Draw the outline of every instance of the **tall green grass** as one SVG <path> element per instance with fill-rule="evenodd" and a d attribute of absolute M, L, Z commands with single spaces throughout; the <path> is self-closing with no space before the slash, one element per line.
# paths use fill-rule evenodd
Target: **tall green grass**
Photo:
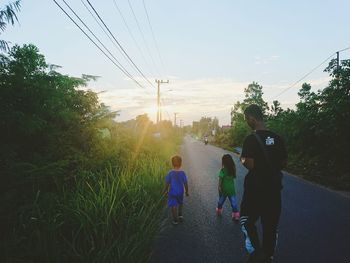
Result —
<path fill-rule="evenodd" d="M 9 243 L 1 245 L 4 252 L 1 257 L 3 262 L 147 262 L 149 257 L 153 240 L 159 224 L 160 216 L 163 206 L 163 199 L 161 195 L 163 184 L 164 175 L 170 167 L 169 158 L 176 150 L 177 142 L 155 142 L 141 149 L 131 165 L 119 166 L 111 164 L 99 171 L 81 171 L 75 177 L 74 182 L 64 184 L 60 193 L 42 193 L 38 191 L 36 197 L 30 205 L 23 207 L 18 212 L 18 221 L 10 237 Z"/>
<path fill-rule="evenodd" d="M 166 169 L 165 162 L 158 159 L 148 160 L 141 163 L 137 169 L 120 171 L 111 167 L 105 171 L 83 179 L 79 182 L 79 186 L 74 193 L 66 193 L 67 203 L 63 208 L 67 217 L 66 223 L 71 226 L 73 238 L 67 241 L 71 253 L 70 257 L 82 262 L 89 262 L 92 258 L 94 262 L 143 262 L 147 258 L 153 235 L 158 225 L 161 202 L 160 190 L 162 186 L 162 176 Z"/>

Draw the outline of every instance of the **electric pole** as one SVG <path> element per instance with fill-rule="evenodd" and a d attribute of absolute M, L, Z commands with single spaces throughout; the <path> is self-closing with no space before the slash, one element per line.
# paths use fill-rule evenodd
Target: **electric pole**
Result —
<path fill-rule="evenodd" d="M 178 113 L 174 113 L 174 127 L 176 127 L 176 120 Z"/>
<path fill-rule="evenodd" d="M 157 123 L 159 123 L 160 122 L 162 118 L 161 113 L 160 96 L 160 84 L 169 83 L 169 80 L 165 81 L 161 80 L 157 80 L 156 78 L 155 82 L 158 84 L 157 95 Z"/>
<path fill-rule="evenodd" d="M 339 52 L 340 51 L 336 52 L 337 56 L 337 70 L 339 70 Z"/>

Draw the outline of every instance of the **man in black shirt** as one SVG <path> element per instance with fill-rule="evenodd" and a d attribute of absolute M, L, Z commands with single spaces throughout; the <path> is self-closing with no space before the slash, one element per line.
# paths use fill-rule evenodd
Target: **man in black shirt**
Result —
<path fill-rule="evenodd" d="M 244 113 L 246 121 L 253 130 L 253 133 L 246 137 L 244 142 L 241 156 L 241 160 L 244 166 L 249 170 L 244 182 L 244 192 L 241 204 L 241 215 L 240 222 L 246 238 L 245 246 L 250 255 L 248 262 L 272 262 L 274 252 L 277 241 L 277 229 L 281 210 L 282 168 L 287 164 L 287 152 L 283 141 L 280 136 L 266 129 L 263 119 L 263 115 L 259 106 L 253 104 L 247 107 Z M 260 217 L 263 231 L 262 247 L 260 243 L 255 223 Z"/>

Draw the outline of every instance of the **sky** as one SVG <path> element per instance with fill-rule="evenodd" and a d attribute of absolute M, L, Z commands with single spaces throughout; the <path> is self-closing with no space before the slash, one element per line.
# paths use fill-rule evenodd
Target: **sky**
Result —
<path fill-rule="evenodd" d="M 116 43 L 110 40 L 88 11 L 84 5 L 89 6 L 86 0 L 65 0 L 141 86 L 139 86 L 106 58 L 65 15 L 52 0 L 22 0 L 22 9 L 18 15 L 19 23 L 7 28 L 0 38 L 19 44 L 31 43 L 36 45 L 45 56 L 48 63 L 62 66 L 59 72 L 75 76 L 86 74 L 100 76 L 99 80 L 88 83 L 88 88 L 99 93 L 100 101 L 119 111 L 118 122 L 134 118 L 140 114 L 147 113 L 152 120 L 156 120 L 156 79 L 169 80 L 169 84 L 161 84 L 162 117 L 173 121 L 173 113 L 178 113 L 177 119 L 189 124 L 203 116 L 219 118 L 220 125 L 229 125 L 231 107 L 238 101 L 244 100 L 244 88 L 254 81 L 263 86 L 264 99 L 269 102 L 275 99 L 279 100 L 284 108 L 293 108 L 298 101 L 297 93 L 303 82 L 311 83 L 314 90 L 325 88 L 329 80 L 328 75 L 322 71 L 327 66 L 327 62 L 296 85 L 279 95 L 285 89 L 289 87 L 335 52 L 350 46 L 348 10 L 350 10 L 350 1 L 342 0 L 312 0 L 304 1 L 250 0 L 220 0 L 216 1 L 200 0 L 89 0 L 125 51 L 150 83 L 147 82 L 118 49 Z M 340 53 L 340 59 L 350 59 L 350 49 Z M 56 1 L 70 13 L 74 17 L 62 0 Z M 148 22 L 144 6 L 147 10 L 154 37 Z M 10 1 L 1 1 L 1 6 Z"/>

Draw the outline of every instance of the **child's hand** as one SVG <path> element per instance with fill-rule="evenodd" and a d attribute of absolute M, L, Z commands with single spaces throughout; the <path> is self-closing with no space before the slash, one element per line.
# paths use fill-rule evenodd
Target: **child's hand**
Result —
<path fill-rule="evenodd" d="M 220 187 L 218 189 L 220 195 L 222 191 L 222 188 Z"/>

